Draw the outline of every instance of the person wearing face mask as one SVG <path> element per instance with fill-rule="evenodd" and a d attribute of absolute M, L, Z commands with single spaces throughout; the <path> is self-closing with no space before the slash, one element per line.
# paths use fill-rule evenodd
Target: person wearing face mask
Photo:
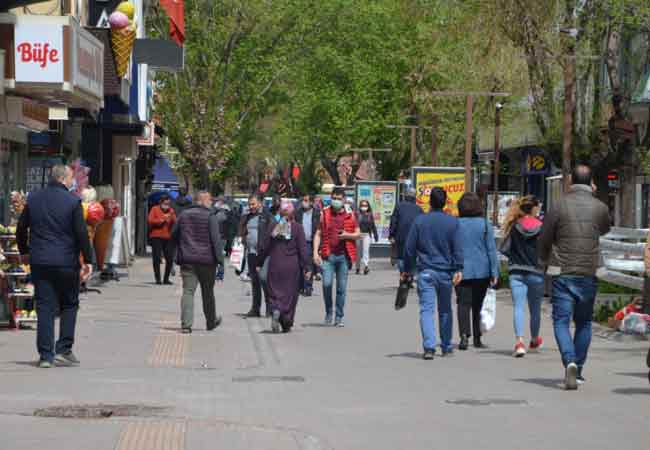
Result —
<path fill-rule="evenodd" d="M 356 246 L 355 242 L 361 235 L 360 229 L 353 212 L 347 210 L 344 206 L 345 191 L 337 187 L 332 193 L 331 206 L 324 209 L 321 218 L 320 226 L 314 238 L 313 248 L 314 262 L 323 269 L 323 292 L 325 307 L 325 324 L 343 327 L 347 285 L 348 272 L 357 259 Z M 333 284 L 336 275 L 336 316 L 333 318 Z"/>
<path fill-rule="evenodd" d="M 257 261 L 257 270 L 261 271 L 264 259 L 269 258 L 267 280 L 267 289 L 269 302 L 272 313 L 271 326 L 274 333 L 290 331 L 293 325 L 300 288 L 304 279 L 311 276 L 309 264 L 309 253 L 307 249 L 305 235 L 302 225 L 294 220 L 294 206 L 290 201 L 284 201 L 279 208 L 280 220 L 272 226 L 271 232 L 266 235 L 261 254 Z"/>
<path fill-rule="evenodd" d="M 152 248 L 152 256 L 155 281 L 158 285 L 164 284 L 169 285 L 173 284 L 170 280 L 171 270 L 172 272 L 175 249 L 171 233 L 176 220 L 176 216 L 175 212 L 171 207 L 171 201 L 169 195 L 163 195 L 160 200 L 159 204 L 153 207 L 150 212 L 148 218 L 148 222 L 150 230 L 149 235 Z M 161 275 L 160 268 L 163 254 L 165 258 L 165 267 L 164 278 L 161 282 Z"/>
<path fill-rule="evenodd" d="M 28 196 L 26 205 L 18 221 L 16 237 L 20 255 L 29 255 L 31 267 L 31 275 L 35 288 L 35 300 L 38 317 L 37 332 L 37 349 L 40 356 L 39 367 L 50 368 L 54 365 L 78 365 L 79 361 L 72 352 L 79 301 L 80 275 L 80 252 L 86 262 L 93 257 L 80 198 L 68 191 L 73 185 L 73 172 L 68 166 L 56 165 L 51 169 L 51 178 L 47 187 Z M 60 321 L 59 340 L 55 343 L 54 339 L 55 327 L 55 313 L 60 310 Z M 91 265 L 85 264 L 82 271 L 90 276 L 92 269 Z"/>
<path fill-rule="evenodd" d="M 357 242 L 357 250 L 358 256 L 356 266 L 356 274 L 359 275 L 361 270 L 361 265 L 363 264 L 364 275 L 368 275 L 370 271 L 369 266 L 371 237 L 376 243 L 378 240 L 378 234 L 374 220 L 372 208 L 367 200 L 362 200 L 359 204 L 359 209 L 357 213 L 357 219 L 360 227 L 361 237 Z"/>
<path fill-rule="evenodd" d="M 307 297 L 311 296 L 313 292 L 313 279 L 314 275 L 313 258 L 313 243 L 314 237 L 319 227 L 321 218 L 321 214 L 320 210 L 314 207 L 311 196 L 305 195 L 302 199 L 301 207 L 296 213 L 296 222 L 302 226 L 305 235 L 309 258 L 308 265 L 310 276 L 305 279 L 301 290 L 303 295 Z"/>
<path fill-rule="evenodd" d="M 246 257 L 246 263 L 249 269 L 249 276 L 251 281 L 252 293 L 252 305 L 250 311 L 245 315 L 248 317 L 261 317 L 262 291 L 264 293 L 266 308 L 266 315 L 270 316 L 271 313 L 266 292 L 266 286 L 263 284 L 256 267 L 264 265 L 264 260 L 260 260 L 263 250 L 263 246 L 266 241 L 266 237 L 275 221 L 272 215 L 268 210 L 264 209 L 261 198 L 256 195 L 251 195 L 248 201 L 248 213 L 242 217 L 239 229 L 239 235 L 245 247 Z"/>

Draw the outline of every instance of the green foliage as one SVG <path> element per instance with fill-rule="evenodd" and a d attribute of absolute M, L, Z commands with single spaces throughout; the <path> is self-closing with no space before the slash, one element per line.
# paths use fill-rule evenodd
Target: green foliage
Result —
<path fill-rule="evenodd" d="M 614 301 L 595 305 L 594 309 L 593 320 L 599 323 L 607 323 L 609 318 L 613 317 L 617 312 L 629 304 L 631 299 L 626 300 L 620 297 Z"/>

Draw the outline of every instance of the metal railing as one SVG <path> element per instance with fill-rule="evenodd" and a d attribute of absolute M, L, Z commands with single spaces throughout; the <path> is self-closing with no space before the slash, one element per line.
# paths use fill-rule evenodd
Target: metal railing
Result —
<path fill-rule="evenodd" d="M 611 232 L 600 239 L 601 255 L 603 266 L 598 273 L 598 277 L 610 283 L 642 291 L 644 282 L 643 275 L 645 271 L 643 259 L 646 239 L 650 230 L 646 229 L 634 229 L 614 227 Z"/>

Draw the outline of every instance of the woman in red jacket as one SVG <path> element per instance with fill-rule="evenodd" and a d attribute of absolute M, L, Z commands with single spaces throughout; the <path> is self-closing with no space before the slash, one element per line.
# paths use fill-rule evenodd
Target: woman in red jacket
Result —
<path fill-rule="evenodd" d="M 164 284 L 169 285 L 173 284 L 169 279 L 173 265 L 174 253 L 171 233 L 173 226 L 176 221 L 176 215 L 174 211 L 171 207 L 171 201 L 168 195 L 162 196 L 159 204 L 151 209 L 148 218 L 148 222 L 150 230 L 149 235 L 152 248 L 153 265 L 156 284 Z M 165 272 L 163 281 L 161 283 L 160 267 L 163 254 L 165 258 Z"/>

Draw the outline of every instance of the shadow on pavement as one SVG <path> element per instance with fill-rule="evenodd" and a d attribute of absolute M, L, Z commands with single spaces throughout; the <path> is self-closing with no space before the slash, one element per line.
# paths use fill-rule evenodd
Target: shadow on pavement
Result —
<path fill-rule="evenodd" d="M 649 378 L 647 372 L 624 372 L 622 373 L 616 373 L 616 375 L 632 377 L 645 379 Z"/>
<path fill-rule="evenodd" d="M 558 390 L 564 390 L 564 385 L 563 387 L 564 379 L 534 378 L 521 378 L 517 379 L 513 379 L 512 381 L 538 385 L 546 388 Z"/>
<path fill-rule="evenodd" d="M 617 394 L 626 395 L 650 395 L 650 388 L 632 387 L 628 388 L 621 388 L 613 389 L 612 392 Z"/>
<path fill-rule="evenodd" d="M 323 323 L 307 323 L 300 325 L 305 328 L 330 328 L 334 326 L 332 325 L 327 325 Z"/>
<path fill-rule="evenodd" d="M 422 359 L 422 355 L 421 353 L 411 352 L 403 352 L 405 353 L 391 354 L 386 355 L 387 358 L 407 358 L 418 359 Z"/>
<path fill-rule="evenodd" d="M 509 350 L 490 350 L 486 351 L 478 351 L 479 354 L 488 354 L 502 356 L 506 356 L 510 358 L 513 358 L 513 351 Z"/>
<path fill-rule="evenodd" d="M 22 366 L 37 367 L 38 365 L 38 361 L 33 360 L 31 361 L 14 361 L 12 362 L 16 365 Z"/>
<path fill-rule="evenodd" d="M 164 331 L 167 331 L 180 333 L 182 332 L 182 328 L 178 327 L 161 327 L 160 329 Z"/>

